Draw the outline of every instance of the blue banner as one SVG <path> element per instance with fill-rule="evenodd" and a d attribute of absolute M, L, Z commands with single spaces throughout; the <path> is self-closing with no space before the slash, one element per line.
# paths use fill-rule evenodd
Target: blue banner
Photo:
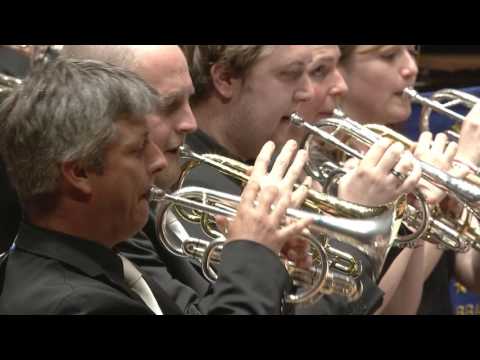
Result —
<path fill-rule="evenodd" d="M 456 281 L 452 281 L 450 288 L 450 294 L 455 315 L 480 315 L 480 296 L 475 294 L 469 293 L 465 287 Z"/>

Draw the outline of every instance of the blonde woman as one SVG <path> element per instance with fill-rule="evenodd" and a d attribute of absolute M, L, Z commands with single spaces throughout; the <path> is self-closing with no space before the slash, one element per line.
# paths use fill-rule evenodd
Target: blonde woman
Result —
<path fill-rule="evenodd" d="M 352 118 L 363 123 L 380 123 L 401 131 L 402 124 L 410 117 L 411 107 L 409 100 L 402 96 L 402 90 L 415 84 L 418 71 L 416 60 L 417 49 L 412 45 L 341 45 L 342 54 L 340 68 L 350 90 L 342 100 L 343 110 Z M 473 250 L 463 254 L 457 254 L 447 251 L 438 250 L 436 246 L 427 242 L 424 249 L 406 249 L 394 260 L 403 264 L 396 272 L 393 281 L 388 281 L 395 294 L 389 304 L 384 304 L 383 311 L 392 313 L 447 314 L 452 313 L 448 289 L 449 279 L 455 275 L 469 289 L 478 290 L 480 270 L 479 254 Z M 478 122 L 473 112 L 462 133 L 462 140 L 457 148 L 455 144 L 448 144 L 446 136 L 440 133 L 434 140 L 431 133 L 425 133 L 420 136 L 415 155 L 457 176 L 465 176 L 469 169 L 465 166 L 451 166 L 461 162 L 452 160 L 464 159 L 464 163 L 471 162 L 478 165 L 478 153 L 472 153 L 473 144 L 478 144 Z M 444 194 L 438 189 L 421 182 L 421 190 L 432 205 L 443 199 Z M 382 281 L 387 280 L 388 272 Z"/>

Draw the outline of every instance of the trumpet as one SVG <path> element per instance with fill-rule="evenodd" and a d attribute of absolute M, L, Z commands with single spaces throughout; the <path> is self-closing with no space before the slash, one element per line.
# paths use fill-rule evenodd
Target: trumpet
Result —
<path fill-rule="evenodd" d="M 332 196 L 309 189 L 304 204 L 304 208 L 318 214 L 326 213 L 334 216 L 361 219 L 369 219 L 382 214 L 389 210 L 387 206 L 367 207 L 344 201 Z M 181 158 L 189 160 L 184 165 L 178 187 L 181 188 L 191 171 L 199 165 L 204 165 L 209 166 L 244 185 L 248 182 L 249 178 L 247 174 L 248 166 L 234 159 L 215 154 L 204 154 L 200 155 L 192 151 L 188 146 L 184 145 L 180 149 Z M 330 245 L 328 238 L 323 236 L 322 239 L 322 245 L 327 253 L 329 261 L 329 266 L 346 275 L 356 278 L 362 273 L 362 265 L 350 254 L 339 250 Z M 192 223 L 197 223 L 201 224 L 203 232 L 208 236 L 212 238 L 216 237 L 218 233 L 214 230 L 215 224 L 212 222 L 210 217 L 190 211 L 180 207 L 176 207 L 177 214 L 182 218 Z M 403 209 L 397 209 L 398 216 L 403 216 Z M 298 188 L 298 183 L 293 187 Z"/>
<path fill-rule="evenodd" d="M 221 215 L 232 219 L 236 214 L 236 208 L 241 200 L 239 196 L 198 187 L 184 187 L 171 194 L 152 186 L 150 200 L 163 203 L 159 216 L 162 234 L 161 239 L 167 249 L 180 256 L 189 256 L 200 261 L 205 276 L 211 281 L 215 281 L 216 277 L 213 265 L 219 261 L 221 250 L 225 243 L 225 239 L 222 234 L 217 233 L 217 237 L 213 242 L 190 238 L 176 216 L 173 207 L 178 206 L 189 208 L 210 215 Z M 296 209 L 287 209 L 286 218 L 294 219 L 313 218 L 313 223 L 309 229 L 313 232 L 318 232 L 332 236 L 355 246 L 365 253 L 373 260 L 375 278 L 379 275 L 384 263 L 386 256 L 392 245 L 399 226 L 394 207 L 372 219 L 347 219 L 326 215 L 316 214 Z M 305 291 L 289 295 L 287 301 L 294 304 L 303 304 L 316 301 L 321 295 L 328 293 L 341 293 L 350 300 L 356 299 L 361 295 L 362 286 L 351 277 L 329 270 L 327 255 L 320 243 L 316 241 L 314 236 L 309 236 L 314 264 L 309 270 L 300 269 L 290 262 L 284 260 L 285 266 L 295 285 L 302 287 Z M 175 240 L 178 244 L 173 245 L 170 233 L 174 233 L 179 240 Z"/>
<path fill-rule="evenodd" d="M 349 136 L 366 145 L 370 146 L 384 136 L 392 138 L 411 148 L 414 144 L 408 139 L 383 126 L 372 124 L 364 126 L 347 117 L 340 111 L 335 111 L 335 117 L 320 120 L 316 125 L 309 124 L 296 114 L 292 115 L 291 119 L 294 124 L 306 128 L 310 133 L 306 141 L 306 147 L 310 155 L 315 148 L 312 144 L 315 137 L 319 137 L 323 142 L 334 146 L 335 149 L 339 149 L 345 154 L 362 160 L 363 154 L 335 136 L 342 130 Z M 457 251 L 467 251 L 470 242 L 466 237 L 460 236 L 458 229 L 448 228 L 446 223 L 431 217 L 429 207 L 421 194 L 417 190 L 414 194 L 418 200 L 419 210 L 409 203 L 407 214 L 404 219 L 407 227 L 417 229 L 413 235 L 415 239 L 424 237 L 430 241 L 438 244 L 443 247 Z M 446 189 L 456 196 L 470 200 L 480 198 L 480 189 L 466 181 L 452 177 L 446 173 L 430 165 L 420 161 L 420 165 L 422 169 L 422 176 L 436 185 Z M 307 170 L 314 176 L 320 173 L 311 164 Z M 403 239 L 398 239 L 400 245 L 412 243 L 412 238 Z M 330 133 L 322 128 L 335 128 L 334 132 Z"/>

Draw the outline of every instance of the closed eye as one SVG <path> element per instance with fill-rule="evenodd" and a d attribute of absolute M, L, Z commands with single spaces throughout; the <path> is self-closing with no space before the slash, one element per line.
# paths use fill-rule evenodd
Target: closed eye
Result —
<path fill-rule="evenodd" d="M 301 70 L 288 70 L 286 71 L 282 71 L 280 74 L 283 78 L 291 80 L 295 80 L 302 76 L 303 71 Z"/>
<path fill-rule="evenodd" d="M 309 75 L 314 78 L 324 78 L 327 73 L 327 67 L 324 65 L 318 65 L 320 66 L 316 66 L 313 70 L 310 71 Z"/>
<path fill-rule="evenodd" d="M 150 142 L 150 140 L 149 136 L 146 136 L 143 142 L 139 145 L 133 150 L 133 154 L 138 157 L 142 157 L 145 153 L 145 151 L 147 147 Z"/>

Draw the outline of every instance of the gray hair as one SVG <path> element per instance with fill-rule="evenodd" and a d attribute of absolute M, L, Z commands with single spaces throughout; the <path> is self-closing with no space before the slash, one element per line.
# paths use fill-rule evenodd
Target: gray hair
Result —
<path fill-rule="evenodd" d="M 67 58 L 81 60 L 95 60 L 104 62 L 118 66 L 134 72 L 137 65 L 137 59 L 133 48 L 127 45 L 65 45 L 62 49 L 60 56 L 63 58 Z"/>
<path fill-rule="evenodd" d="M 141 121 L 146 115 L 155 111 L 157 104 L 157 93 L 135 74 L 119 67 L 101 62 L 64 59 L 59 59 L 35 68 L 23 84 L 14 90 L 0 106 L 0 150 L 5 162 L 9 176 L 23 202 L 38 196 L 55 192 L 60 176 L 60 163 L 68 161 L 78 161 L 86 168 L 102 173 L 106 146 L 115 141 L 115 122 L 120 120 L 133 121 Z"/>

